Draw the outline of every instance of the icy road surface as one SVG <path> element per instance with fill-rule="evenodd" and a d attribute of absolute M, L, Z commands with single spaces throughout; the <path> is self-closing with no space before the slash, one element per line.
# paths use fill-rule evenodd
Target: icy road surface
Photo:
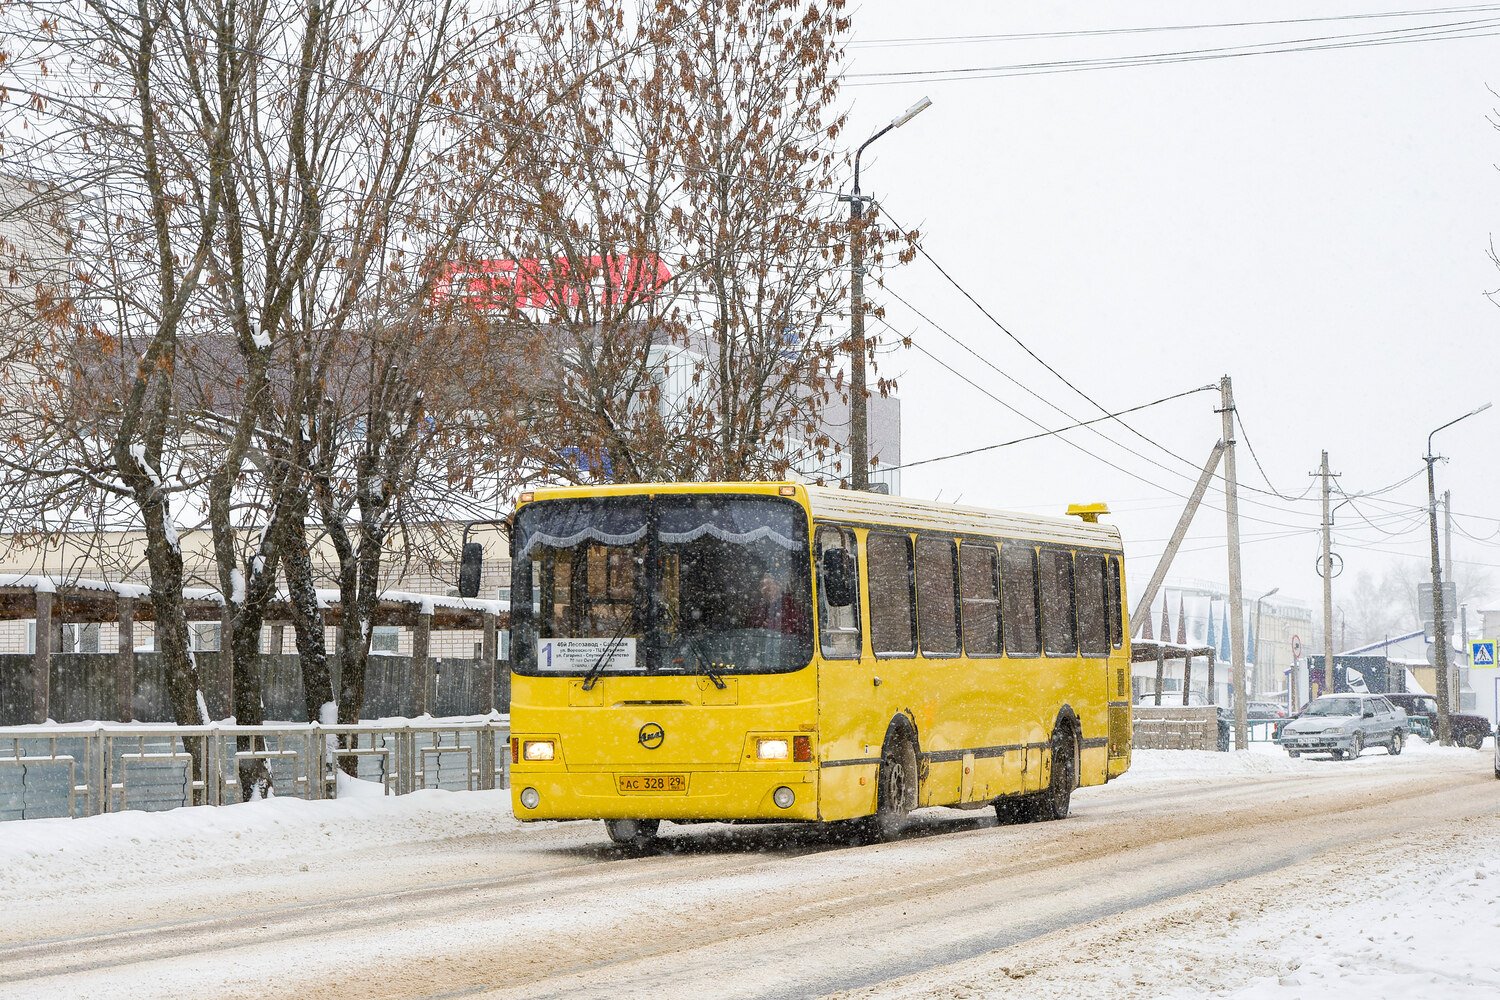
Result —
<path fill-rule="evenodd" d="M 245 806 L 0 824 L 0 997 L 90 998 L 819 997 L 877 1000 L 977 997 L 1171 997 L 1494 998 L 1500 987 L 1500 789 L 1486 752 L 1411 745 L 1400 758 L 1373 749 L 1357 761 L 1291 760 L 1270 746 L 1235 754 L 1141 751 L 1125 779 L 1076 794 L 1073 817 L 1063 822 L 998 827 L 990 813 L 924 810 L 899 844 L 848 847 L 816 827 L 666 826 L 660 854 L 630 858 L 610 846 L 600 823 L 522 825 L 510 818 L 508 793 L 437 793 L 313 803 L 285 799 Z"/>

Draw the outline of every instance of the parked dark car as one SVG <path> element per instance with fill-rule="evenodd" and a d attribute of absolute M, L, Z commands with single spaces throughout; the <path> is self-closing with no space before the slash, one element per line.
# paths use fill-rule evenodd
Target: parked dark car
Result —
<path fill-rule="evenodd" d="M 1281 719 L 1286 718 L 1288 714 L 1284 705 L 1278 702 L 1270 701 L 1248 701 L 1246 705 L 1248 720 L 1257 721 Z"/>
<path fill-rule="evenodd" d="M 1397 693 L 1384 696 L 1392 703 L 1405 710 L 1414 731 L 1430 742 L 1437 738 L 1437 703 L 1433 696 L 1420 693 Z M 1452 736 L 1457 743 L 1470 748 L 1479 748 L 1485 738 L 1491 735 L 1491 723 L 1483 716 L 1465 713 L 1450 713 L 1449 717 Z"/>

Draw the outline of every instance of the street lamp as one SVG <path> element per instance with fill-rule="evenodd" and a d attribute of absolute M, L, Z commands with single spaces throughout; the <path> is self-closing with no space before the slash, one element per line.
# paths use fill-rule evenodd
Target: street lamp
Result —
<path fill-rule="evenodd" d="M 1434 473 L 1433 436 L 1440 431 L 1489 408 L 1493 404 L 1487 403 L 1433 430 L 1429 435 L 1426 457 L 1428 486 L 1431 553 L 1431 572 L 1433 584 L 1433 627 L 1435 655 L 1438 738 L 1441 745 L 1451 745 L 1447 636 L 1442 588 L 1442 569 L 1439 554 Z"/>
<path fill-rule="evenodd" d="M 861 223 L 864 202 L 870 199 L 860 194 L 859 177 L 860 156 L 866 147 L 886 133 L 903 125 L 932 104 L 931 99 L 924 97 L 875 133 L 858 148 L 854 161 L 853 193 L 847 196 L 840 196 L 840 200 L 851 202 L 851 314 L 850 443 L 852 467 L 850 483 L 852 490 L 868 489 L 869 456 L 868 451 L 864 328 L 862 290 L 864 270 L 863 261 L 864 240 Z"/>
<path fill-rule="evenodd" d="M 1253 666 L 1253 679 L 1250 689 L 1258 691 L 1264 681 L 1264 676 L 1261 665 L 1264 638 L 1261 621 L 1261 602 L 1279 591 L 1279 587 L 1275 587 L 1255 600 L 1255 660 Z M 1249 694 L 1245 692 L 1242 696 L 1249 700 Z"/>

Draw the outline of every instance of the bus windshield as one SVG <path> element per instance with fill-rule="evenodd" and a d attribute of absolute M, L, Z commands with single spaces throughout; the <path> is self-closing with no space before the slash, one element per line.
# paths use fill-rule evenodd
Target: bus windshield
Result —
<path fill-rule="evenodd" d="M 800 505 L 780 498 L 701 494 L 545 500 L 524 506 L 515 517 L 512 587 L 512 664 L 517 673 L 577 675 L 671 673 L 719 675 L 791 671 L 808 665 L 812 649 L 808 527 Z"/>

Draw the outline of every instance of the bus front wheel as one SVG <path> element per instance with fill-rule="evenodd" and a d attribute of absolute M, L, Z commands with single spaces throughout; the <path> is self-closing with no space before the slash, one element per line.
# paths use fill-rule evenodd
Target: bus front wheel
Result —
<path fill-rule="evenodd" d="M 644 850 L 650 847 L 655 841 L 660 824 L 660 820 L 622 819 L 605 821 L 608 835 L 615 844 L 633 850 Z"/>
<path fill-rule="evenodd" d="M 909 741 L 896 735 L 883 748 L 878 779 L 876 813 L 866 821 L 869 839 L 876 842 L 885 842 L 895 839 L 904 828 L 908 815 L 916 803 L 917 764 L 915 751 Z"/>

